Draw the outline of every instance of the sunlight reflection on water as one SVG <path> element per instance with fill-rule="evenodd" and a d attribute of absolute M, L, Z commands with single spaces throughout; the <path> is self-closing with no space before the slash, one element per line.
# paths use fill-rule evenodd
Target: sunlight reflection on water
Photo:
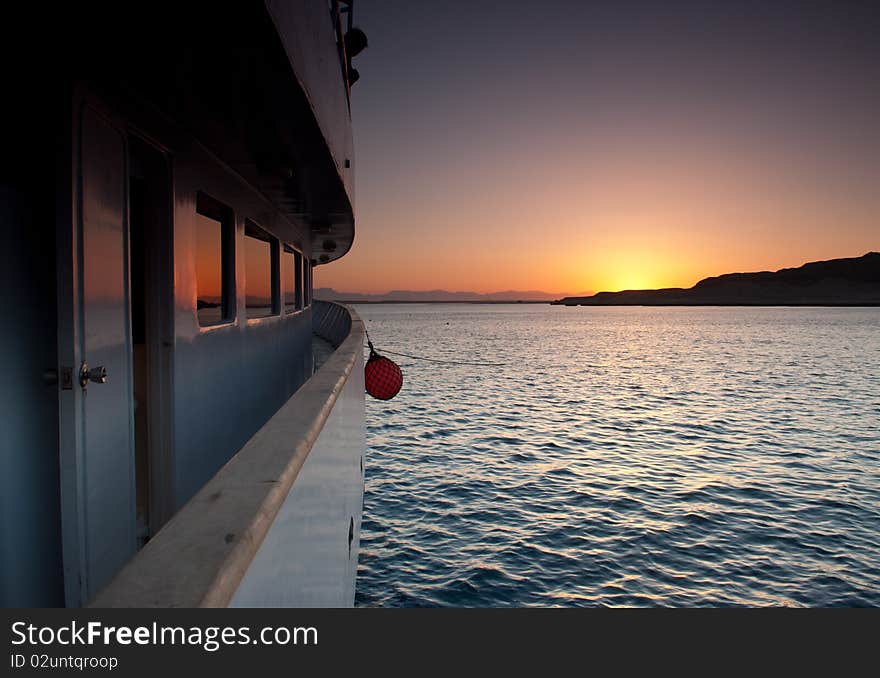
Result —
<path fill-rule="evenodd" d="M 880 309 L 704 308 L 570 308 L 541 305 L 405 305 L 357 305 L 378 350 L 383 348 L 440 359 L 503 362 L 505 367 L 446 366 L 395 357 L 406 378 L 402 392 L 389 403 L 367 399 L 366 489 L 357 595 L 358 605 L 546 606 L 601 605 L 880 605 Z"/>

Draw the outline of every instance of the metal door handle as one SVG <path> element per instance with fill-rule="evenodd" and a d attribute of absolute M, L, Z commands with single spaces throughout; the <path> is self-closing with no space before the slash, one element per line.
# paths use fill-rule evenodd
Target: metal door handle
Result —
<path fill-rule="evenodd" d="M 99 366 L 89 369 L 88 364 L 83 362 L 80 369 L 79 381 L 80 385 L 84 390 L 87 386 L 89 381 L 102 384 L 107 382 L 107 372 L 105 366 Z"/>

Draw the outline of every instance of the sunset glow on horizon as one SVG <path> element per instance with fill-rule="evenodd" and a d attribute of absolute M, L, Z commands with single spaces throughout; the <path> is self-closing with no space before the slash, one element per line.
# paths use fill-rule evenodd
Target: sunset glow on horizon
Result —
<path fill-rule="evenodd" d="M 396 289 L 488 292 L 538 290 L 554 294 L 691 286 L 704 277 L 739 271 L 775 270 L 818 260 L 857 256 L 880 249 L 880 138 L 876 123 L 880 113 L 875 15 L 863 16 L 855 9 L 781 2 L 763 6 L 707 7 L 699 3 L 535 3 L 531 6 L 494 3 L 438 3 L 413 10 L 410 2 L 363 2 L 358 5 L 358 22 L 369 36 L 369 48 L 356 59 L 361 78 L 351 91 L 356 150 L 356 239 L 351 252 L 339 261 L 316 269 L 315 286 L 351 292 L 382 293 Z"/>

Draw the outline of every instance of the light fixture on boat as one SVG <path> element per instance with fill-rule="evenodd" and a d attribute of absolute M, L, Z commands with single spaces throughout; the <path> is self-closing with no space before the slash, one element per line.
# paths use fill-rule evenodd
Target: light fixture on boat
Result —
<path fill-rule="evenodd" d="M 359 80 L 360 75 L 357 69 L 352 67 L 351 63 L 351 59 L 361 53 L 368 45 L 366 34 L 359 28 L 353 27 L 346 32 L 344 39 L 345 51 L 348 63 L 346 65 L 348 85 L 350 87 Z"/>
<path fill-rule="evenodd" d="M 365 49 L 368 45 L 367 37 L 363 30 L 357 27 L 353 27 L 345 33 L 344 39 L 346 54 L 349 58 L 356 56 Z"/>

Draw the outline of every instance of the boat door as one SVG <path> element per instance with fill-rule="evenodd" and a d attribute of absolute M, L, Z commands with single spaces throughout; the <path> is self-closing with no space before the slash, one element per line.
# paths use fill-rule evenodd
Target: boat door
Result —
<path fill-rule="evenodd" d="M 136 550 L 136 529 L 132 355 L 129 302 L 126 136 L 120 126 L 86 102 L 74 114 L 73 137 L 73 211 L 70 258 L 59 264 L 59 352 L 62 369 L 60 440 L 65 583 L 66 602 L 70 607 L 85 604 L 113 577 Z M 65 237 L 59 230 L 59 252 Z"/>

